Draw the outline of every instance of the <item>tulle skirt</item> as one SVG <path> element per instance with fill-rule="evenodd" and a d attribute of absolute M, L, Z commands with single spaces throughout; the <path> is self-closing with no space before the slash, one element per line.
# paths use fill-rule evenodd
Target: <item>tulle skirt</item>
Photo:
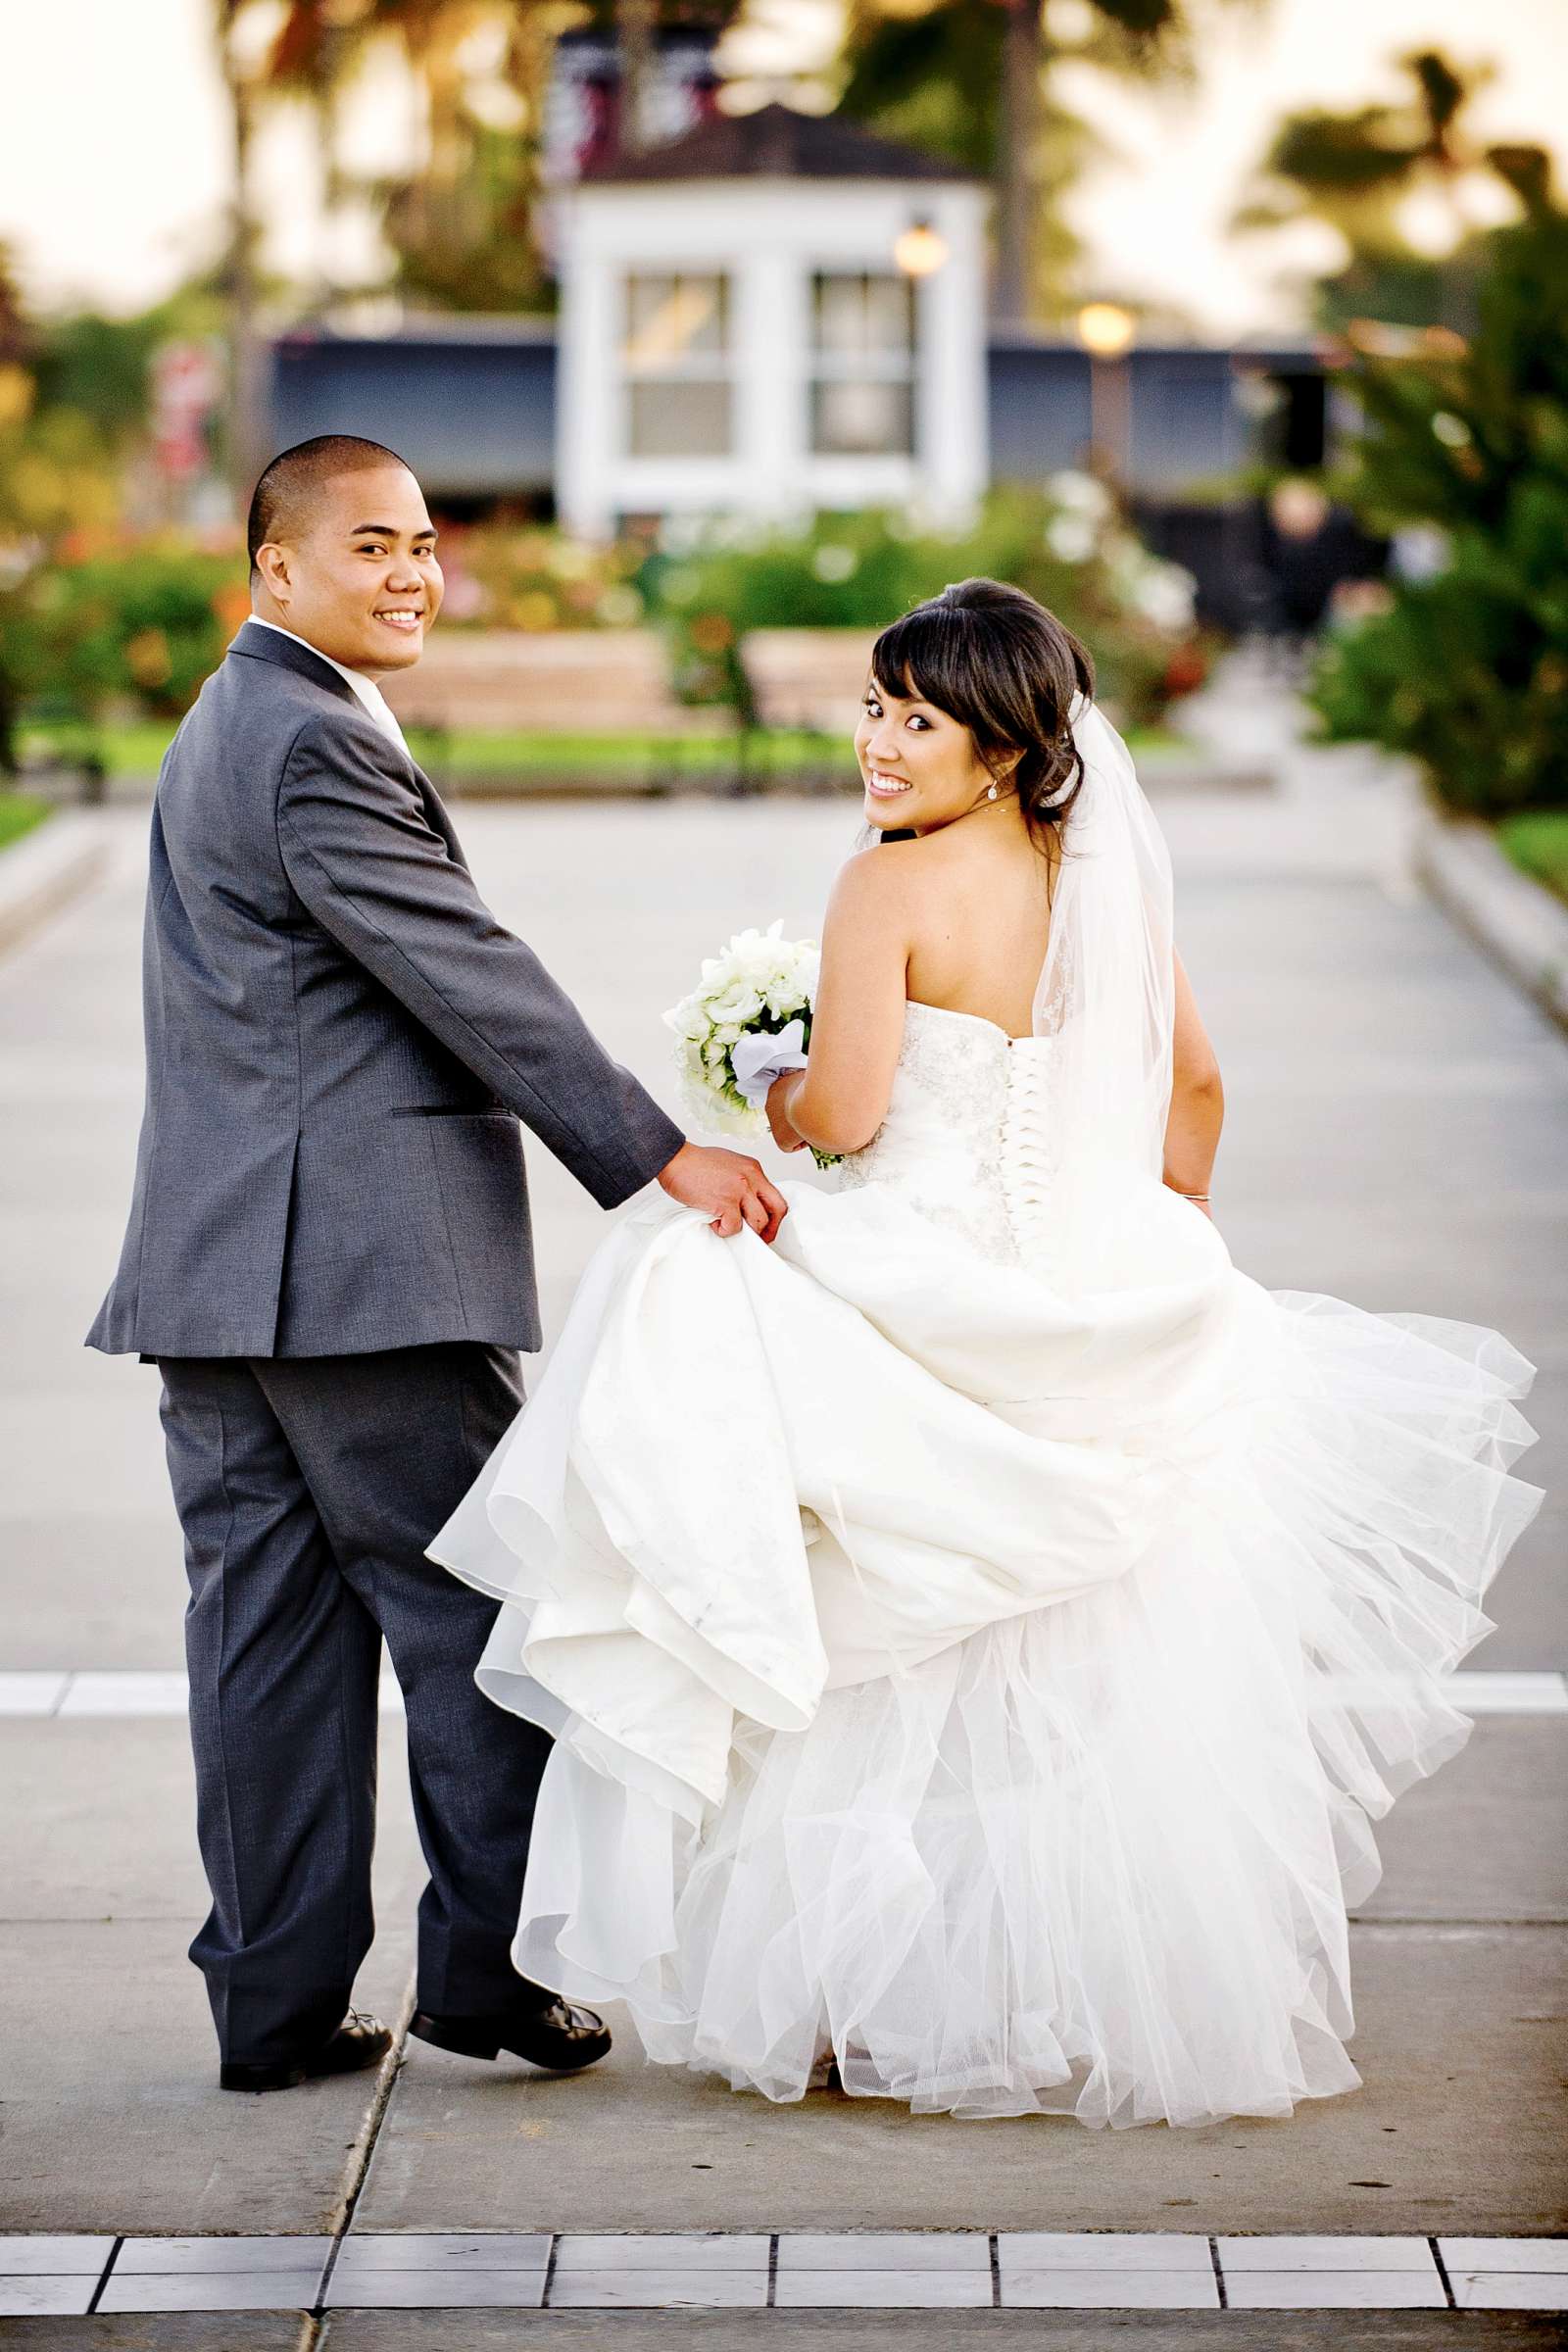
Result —
<path fill-rule="evenodd" d="M 504 1601 L 478 1679 L 489 1693 L 553 1731 L 514 1958 L 521 1972 L 578 1998 L 626 2000 L 649 2054 L 784 2101 L 801 2098 L 832 2052 L 845 2091 L 970 2117 L 1051 2112 L 1108 2127 L 1273 2115 L 1356 2086 L 1347 1914 L 1380 1875 L 1371 1824 L 1468 1736 L 1443 1680 L 1490 1627 L 1481 1596 L 1541 1497 L 1506 1471 L 1533 1434 L 1512 1404 L 1531 1369 L 1497 1334 L 1431 1319 L 1375 1316 L 1320 1296 L 1264 1293 L 1232 1268 L 1212 1231 L 1179 1206 L 1168 1281 L 1148 1280 L 1137 1311 L 1064 1302 L 889 1202 L 799 1193 L 777 1252 L 660 1206 L 621 1225 L 591 1269 L 545 1383 L 431 1553 Z M 1016 1366 L 1032 1319 L 1037 1394 L 1018 1396 Z"/>

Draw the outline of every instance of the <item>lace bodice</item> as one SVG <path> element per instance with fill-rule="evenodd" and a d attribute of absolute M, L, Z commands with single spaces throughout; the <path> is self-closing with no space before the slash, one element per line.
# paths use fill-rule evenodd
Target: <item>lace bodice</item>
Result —
<path fill-rule="evenodd" d="M 931 1221 L 960 1234 L 983 1254 L 1001 1262 L 1021 1262 L 1038 1254 L 1044 1245 L 1044 1206 L 1054 1163 L 1046 1094 L 1056 1038 L 1051 1035 L 1014 1039 L 989 1020 L 913 1001 L 906 1005 L 905 1030 L 887 1116 L 870 1144 L 841 1162 L 846 1186 L 886 1185 Z"/>

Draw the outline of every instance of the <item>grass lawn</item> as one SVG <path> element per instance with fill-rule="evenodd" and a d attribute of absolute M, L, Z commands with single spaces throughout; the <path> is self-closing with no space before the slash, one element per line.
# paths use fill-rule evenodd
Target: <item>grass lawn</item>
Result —
<path fill-rule="evenodd" d="M 1523 813 L 1500 821 L 1496 838 L 1515 865 L 1568 902 L 1568 809 Z"/>
<path fill-rule="evenodd" d="M 51 812 L 52 804 L 34 795 L 19 791 L 0 790 L 0 851 L 28 833 Z"/>
<path fill-rule="evenodd" d="M 410 729 L 410 749 L 438 784 L 498 788 L 513 779 L 521 784 L 624 783 L 628 790 L 734 774 L 737 739 L 729 732 L 682 736 L 463 730 L 444 735 Z M 172 721 L 143 721 L 85 728 L 75 724 L 26 729 L 24 746 L 39 753 L 94 753 L 104 760 L 108 778 L 153 779 L 174 729 Z M 750 737 L 746 755 L 754 776 L 785 779 L 798 770 L 816 778 L 841 771 L 847 787 L 855 782 L 854 755 L 849 740 L 782 730 Z M 1184 748 L 1179 739 L 1161 730 L 1147 730 L 1129 737 L 1134 753 L 1152 761 Z"/>

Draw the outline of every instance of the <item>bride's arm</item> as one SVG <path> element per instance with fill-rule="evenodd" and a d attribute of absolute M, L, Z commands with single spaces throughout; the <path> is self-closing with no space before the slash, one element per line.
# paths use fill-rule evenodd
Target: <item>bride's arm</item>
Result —
<path fill-rule="evenodd" d="M 787 1151 L 808 1144 L 825 1153 L 845 1154 L 870 1142 L 886 1115 L 904 1028 L 912 880 L 900 844 L 887 844 L 858 854 L 842 868 L 831 897 L 823 933 L 820 979 L 813 1012 L 808 1068 L 782 1076 L 770 1089 L 767 1107 L 775 1141 Z"/>
<path fill-rule="evenodd" d="M 1191 986 L 1179 956 L 1175 959 L 1175 1005 L 1172 1096 L 1164 1142 L 1164 1182 L 1207 1212 L 1210 1177 L 1223 1121 L 1224 1102 L 1220 1068 L 1200 1018 Z"/>

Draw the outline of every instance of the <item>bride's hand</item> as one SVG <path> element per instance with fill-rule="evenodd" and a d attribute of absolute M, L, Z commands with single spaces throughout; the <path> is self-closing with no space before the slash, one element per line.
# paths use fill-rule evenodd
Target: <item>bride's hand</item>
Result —
<path fill-rule="evenodd" d="M 787 1106 L 802 1072 L 793 1071 L 780 1074 L 769 1089 L 766 1101 L 766 1112 L 773 1140 L 779 1151 L 793 1153 L 806 1148 L 805 1139 L 798 1133 L 790 1119 Z"/>

